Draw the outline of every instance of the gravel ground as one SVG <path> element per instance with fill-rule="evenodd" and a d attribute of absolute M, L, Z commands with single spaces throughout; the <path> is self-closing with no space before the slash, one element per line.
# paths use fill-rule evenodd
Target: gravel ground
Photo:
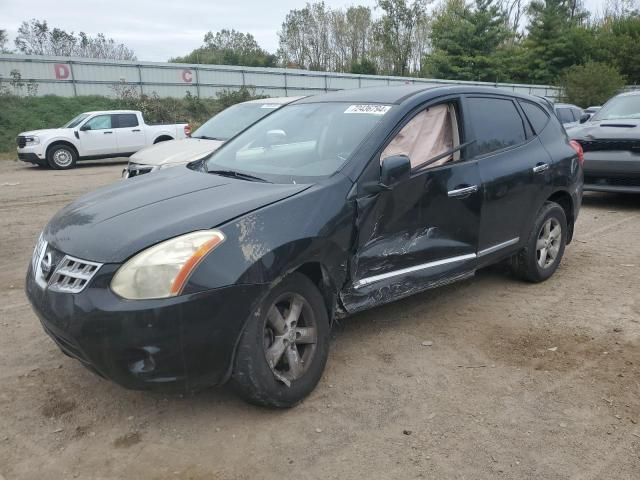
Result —
<path fill-rule="evenodd" d="M 328 367 L 322 380 L 309 399 L 290 411 L 273 411 L 248 406 L 223 387 L 185 396 L 127 391 L 101 379 L 62 354 L 42 330 L 23 293 L 23 279 L 37 235 L 54 212 L 84 192 L 119 179 L 122 163 L 90 163 L 68 172 L 46 170 L 4 160 L 0 164 L 0 328 L 0 480 L 53 478 L 220 479 L 305 478 L 432 479 L 639 479 L 640 470 L 640 196 L 586 195 L 573 242 L 566 250 L 564 261 L 552 280 L 536 285 L 523 284 L 497 268 L 479 272 L 473 279 L 416 296 L 342 321 L 334 330 Z"/>

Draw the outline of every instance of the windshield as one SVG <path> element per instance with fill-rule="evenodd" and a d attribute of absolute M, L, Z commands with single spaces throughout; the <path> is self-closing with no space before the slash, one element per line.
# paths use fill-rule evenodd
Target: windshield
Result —
<path fill-rule="evenodd" d="M 621 96 L 615 97 L 608 102 L 594 115 L 593 120 L 631 119 L 640 119 L 640 95 L 625 95 Z"/>
<path fill-rule="evenodd" d="M 73 128 L 77 126 L 79 124 L 90 115 L 88 114 L 84 113 L 75 117 L 60 128 Z"/>
<path fill-rule="evenodd" d="M 234 136 L 254 123 L 272 112 L 282 106 L 281 104 L 263 103 L 245 103 L 234 105 L 222 111 L 210 119 L 199 128 L 192 135 L 193 138 L 203 138 L 221 140 L 225 141 Z"/>
<path fill-rule="evenodd" d="M 259 122 L 215 152 L 206 163 L 206 168 L 209 172 L 222 170 L 240 172 L 256 176 L 267 180 L 282 183 L 298 183 L 305 182 L 333 174 L 340 168 L 391 107 L 386 105 L 353 105 L 345 103 L 316 103 L 314 104 L 297 104 L 285 106 Z"/>

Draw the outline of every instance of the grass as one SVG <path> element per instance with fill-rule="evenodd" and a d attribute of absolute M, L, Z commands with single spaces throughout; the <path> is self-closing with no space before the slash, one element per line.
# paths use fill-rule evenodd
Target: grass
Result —
<path fill-rule="evenodd" d="M 39 97 L 23 97 L 12 95 L 0 95 L 0 159 L 13 159 L 17 158 L 15 138 L 18 134 L 25 131 L 48 128 L 58 128 L 80 113 L 95 110 L 128 109 L 141 110 L 147 121 L 173 123 L 184 120 L 196 127 L 221 110 L 235 103 L 256 98 L 249 89 L 233 92 L 225 92 L 214 99 L 202 99 L 190 96 L 181 99 L 173 98 L 160 98 L 155 95 L 142 97 L 130 96 L 121 99 L 98 96 L 62 97 L 50 95 Z"/>

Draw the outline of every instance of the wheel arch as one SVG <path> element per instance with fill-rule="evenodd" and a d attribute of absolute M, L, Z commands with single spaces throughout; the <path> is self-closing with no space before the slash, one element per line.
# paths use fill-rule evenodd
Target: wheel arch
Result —
<path fill-rule="evenodd" d="M 320 291 L 324 299 L 330 323 L 333 323 L 337 307 L 338 294 L 336 286 L 327 269 L 322 263 L 315 261 L 311 261 L 303 264 L 294 269 L 290 273 L 298 272 L 304 275 L 312 281 Z"/>
<path fill-rule="evenodd" d="M 161 142 L 166 141 L 174 140 L 175 139 L 171 136 L 167 134 L 160 134 L 159 136 L 154 139 L 153 144 L 156 144 Z"/>
<path fill-rule="evenodd" d="M 547 201 L 556 203 L 562 207 L 565 213 L 567 221 L 568 234 L 566 243 L 569 244 L 573 238 L 575 218 L 574 211 L 574 207 L 573 200 L 571 196 L 568 192 L 563 190 L 555 191 L 551 196 L 548 197 Z"/>
<path fill-rule="evenodd" d="M 68 140 L 62 140 L 58 139 L 52 141 L 46 146 L 45 153 L 45 157 L 48 158 L 49 153 L 52 148 L 58 145 L 64 145 L 69 147 L 72 148 L 76 155 L 77 159 L 81 158 L 80 157 L 78 149 L 75 144 Z"/>

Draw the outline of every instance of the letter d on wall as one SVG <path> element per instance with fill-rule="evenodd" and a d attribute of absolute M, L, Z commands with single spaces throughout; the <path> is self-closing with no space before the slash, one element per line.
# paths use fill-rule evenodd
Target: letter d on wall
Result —
<path fill-rule="evenodd" d="M 70 74 L 69 66 L 66 64 L 55 64 L 54 67 L 55 74 L 55 78 L 59 80 L 64 80 L 69 78 Z"/>

